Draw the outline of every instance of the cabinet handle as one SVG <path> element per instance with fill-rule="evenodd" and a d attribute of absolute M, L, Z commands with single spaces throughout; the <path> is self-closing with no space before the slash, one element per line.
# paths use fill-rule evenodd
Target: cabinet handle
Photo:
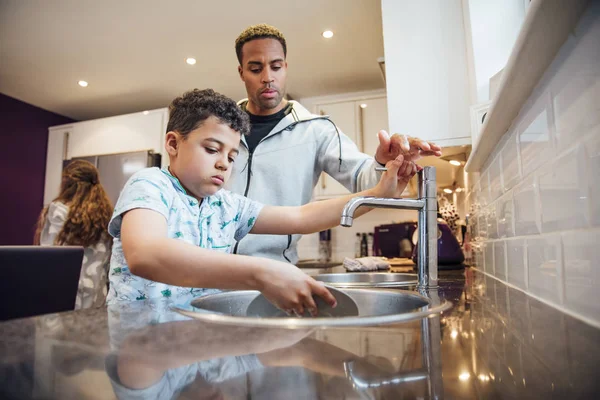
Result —
<path fill-rule="evenodd" d="M 359 126 L 360 144 L 361 146 L 360 151 L 365 152 L 365 148 L 364 129 L 363 114 L 364 116 L 363 108 L 362 108 L 359 103 L 358 109 L 359 113 Z"/>
<path fill-rule="evenodd" d="M 65 132 L 64 134 L 63 149 L 63 160 L 67 160 L 68 158 L 68 152 L 69 138 L 70 134 L 69 132 Z"/>

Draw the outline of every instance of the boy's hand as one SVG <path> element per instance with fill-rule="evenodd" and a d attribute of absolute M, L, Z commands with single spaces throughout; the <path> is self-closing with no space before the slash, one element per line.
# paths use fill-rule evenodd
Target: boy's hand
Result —
<path fill-rule="evenodd" d="M 267 262 L 262 272 L 257 275 L 259 283 L 259 288 L 263 295 L 272 303 L 279 308 L 290 314 L 296 313 L 301 316 L 306 309 L 313 316 L 317 315 L 317 307 L 313 299 L 313 295 L 321 296 L 331 307 L 336 307 L 336 301 L 334 297 L 326 288 L 324 284 L 315 280 L 303 272 L 298 268 L 292 265 L 273 260 L 263 260 Z"/>
<path fill-rule="evenodd" d="M 376 187 L 372 189 L 373 195 L 376 197 L 399 198 L 410 180 L 420 168 L 414 162 L 405 160 L 403 155 L 398 155 L 395 160 L 390 161 L 386 164 L 387 170 L 383 173 L 381 178 Z"/>

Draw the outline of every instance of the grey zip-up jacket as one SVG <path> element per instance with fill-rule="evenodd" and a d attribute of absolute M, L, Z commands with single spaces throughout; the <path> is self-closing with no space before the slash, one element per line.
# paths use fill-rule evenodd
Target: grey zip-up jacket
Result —
<path fill-rule="evenodd" d="M 360 152 L 354 142 L 339 130 L 328 117 L 314 115 L 297 102 L 291 100 L 292 106 L 291 110 L 256 147 L 253 153 L 249 153 L 248 147 L 244 137 L 234 164 L 231 178 L 226 188 L 267 205 L 288 206 L 300 206 L 310 202 L 313 192 L 322 172 L 325 172 L 342 184 L 352 192 L 357 192 L 375 186 L 382 174 L 374 169 L 378 164 L 373 157 Z M 255 235 L 249 234 L 237 244 L 234 253 L 264 257 L 295 264 L 298 260 L 297 251 L 297 243 L 302 235 Z M 241 107 L 246 103 L 246 99 L 239 102 Z"/>

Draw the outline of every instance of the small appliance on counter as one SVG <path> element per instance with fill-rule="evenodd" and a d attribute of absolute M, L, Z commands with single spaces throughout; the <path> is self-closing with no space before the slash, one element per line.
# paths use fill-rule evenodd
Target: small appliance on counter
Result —
<path fill-rule="evenodd" d="M 416 230 L 417 226 L 416 222 L 401 222 L 403 223 L 386 224 L 375 227 L 374 238 L 374 255 L 390 258 L 409 258 L 412 256 L 413 244 L 411 240 L 413 234 Z"/>

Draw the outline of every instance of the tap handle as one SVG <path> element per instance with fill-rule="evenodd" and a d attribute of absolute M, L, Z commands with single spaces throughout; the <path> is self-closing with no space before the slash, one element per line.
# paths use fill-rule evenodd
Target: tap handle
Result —
<path fill-rule="evenodd" d="M 428 166 L 423 168 L 418 174 L 418 197 L 422 199 L 423 198 L 437 198 L 436 170 L 435 167 Z"/>

